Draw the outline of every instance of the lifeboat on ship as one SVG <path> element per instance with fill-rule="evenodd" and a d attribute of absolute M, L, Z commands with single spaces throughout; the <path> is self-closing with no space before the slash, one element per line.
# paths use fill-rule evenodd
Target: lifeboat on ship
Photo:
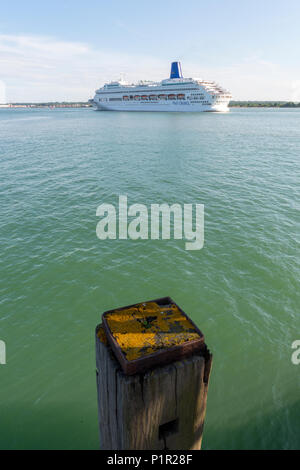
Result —
<path fill-rule="evenodd" d="M 165 100 L 167 99 L 167 95 L 163 94 L 159 95 L 158 94 L 158 99 Z"/>
<path fill-rule="evenodd" d="M 123 100 L 125 101 L 129 100 L 129 96 L 125 95 L 127 96 L 123 96 Z"/>
<path fill-rule="evenodd" d="M 155 101 L 153 100 L 157 100 L 157 95 L 151 95 L 150 94 L 149 99 Z"/>
<path fill-rule="evenodd" d="M 185 98 L 185 94 L 178 94 L 177 97 L 177 99 L 182 100 L 186 99 Z"/>
<path fill-rule="evenodd" d="M 168 94 L 168 99 L 171 100 L 175 100 L 176 99 L 176 95 L 174 94 L 170 94 L 169 96 Z"/>
<path fill-rule="evenodd" d="M 135 95 L 134 98 L 136 100 L 140 100 L 141 96 L 140 98 L 140 95 Z"/>

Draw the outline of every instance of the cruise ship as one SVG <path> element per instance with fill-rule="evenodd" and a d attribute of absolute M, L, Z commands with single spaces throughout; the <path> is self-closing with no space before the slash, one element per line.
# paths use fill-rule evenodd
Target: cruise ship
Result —
<path fill-rule="evenodd" d="M 183 78 L 180 62 L 172 62 L 170 77 L 160 82 L 141 81 L 136 84 L 129 84 L 123 81 L 116 81 L 105 84 L 102 88 L 98 89 L 92 102 L 94 109 L 104 111 L 150 111 L 173 112 L 226 112 L 229 110 L 228 105 L 231 98 L 231 94 L 214 82 L 205 80 L 188 78 Z"/>

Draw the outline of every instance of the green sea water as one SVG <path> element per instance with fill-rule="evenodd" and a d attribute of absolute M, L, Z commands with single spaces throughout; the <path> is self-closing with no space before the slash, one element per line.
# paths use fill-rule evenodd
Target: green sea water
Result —
<path fill-rule="evenodd" d="M 19 449 L 98 449 L 97 413 L 94 346 L 94 330 L 105 310 L 163 296 L 170 295 L 193 319 L 205 335 L 206 341 L 214 355 L 203 443 L 204 449 L 300 448 L 300 367 L 291 363 L 291 343 L 300 338 L 299 291 L 299 234 L 300 110 L 234 109 L 229 114 L 131 113 L 97 113 L 89 109 L 9 109 L 0 111 L 1 258 L 0 265 L 0 339 L 6 342 L 7 365 L 0 365 L 0 448 Z M 205 244 L 201 251 L 186 251 L 182 240 L 99 240 L 96 236 L 96 207 L 103 202 L 117 204 L 119 195 L 126 195 L 129 203 L 201 203 L 205 205 Z"/>

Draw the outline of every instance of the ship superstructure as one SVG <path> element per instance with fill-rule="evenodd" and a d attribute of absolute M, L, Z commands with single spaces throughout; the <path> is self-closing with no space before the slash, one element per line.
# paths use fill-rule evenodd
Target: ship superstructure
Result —
<path fill-rule="evenodd" d="M 121 81 L 117 81 L 106 84 L 101 88 L 97 90 L 93 102 L 95 109 L 100 110 L 129 111 L 149 111 L 180 112 L 198 112 L 202 111 L 213 112 L 226 112 L 229 110 L 228 105 L 232 95 L 214 82 L 200 79 L 184 78 L 181 71 L 181 66 L 180 62 L 172 62 L 171 68 L 170 78 L 159 82 L 141 81 L 136 84 L 131 84 Z"/>

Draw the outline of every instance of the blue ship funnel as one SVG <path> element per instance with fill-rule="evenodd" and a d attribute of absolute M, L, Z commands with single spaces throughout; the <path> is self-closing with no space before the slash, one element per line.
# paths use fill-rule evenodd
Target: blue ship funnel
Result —
<path fill-rule="evenodd" d="M 171 67 L 170 79 L 177 78 L 183 78 L 182 73 L 181 66 L 180 62 L 172 62 Z"/>

